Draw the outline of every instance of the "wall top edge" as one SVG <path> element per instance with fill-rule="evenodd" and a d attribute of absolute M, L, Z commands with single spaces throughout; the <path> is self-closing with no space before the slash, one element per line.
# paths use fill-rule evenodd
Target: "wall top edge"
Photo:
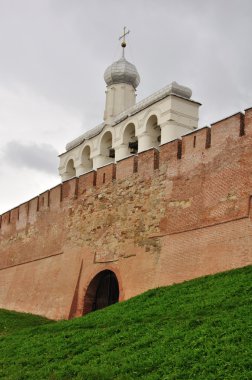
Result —
<path fill-rule="evenodd" d="M 131 157 L 137 157 L 137 155 L 135 154 L 132 154 L 128 155 L 122 158 L 117 160 L 117 162 L 120 162 Z"/>
<path fill-rule="evenodd" d="M 197 133 L 202 130 L 208 130 L 212 129 L 208 126 L 203 126 L 205 127 L 198 128 L 192 131 L 190 131 L 187 133 L 183 134 L 182 139 L 185 135 L 185 137 L 189 135 Z"/>
<path fill-rule="evenodd" d="M 211 126 L 215 126 L 214 125 L 229 119 L 233 117 L 239 115 L 243 115 L 244 117 L 244 113 L 240 111 L 238 112 L 237 112 L 233 114 L 231 114 L 231 115 L 218 120 L 218 121 L 215 122 L 210 124 Z"/>

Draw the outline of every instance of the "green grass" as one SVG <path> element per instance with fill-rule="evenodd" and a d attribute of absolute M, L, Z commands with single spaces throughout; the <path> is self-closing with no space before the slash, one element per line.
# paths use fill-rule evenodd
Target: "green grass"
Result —
<path fill-rule="evenodd" d="M 4 379 L 71 380 L 69 379 L 104 380 L 110 379 L 125 380 L 135 379 L 156 380 L 164 379 L 169 380 L 191 379 L 214 380 L 227 379 L 246 380 L 252 379 L 251 358 L 251 326 L 252 322 L 251 293 L 252 266 L 175 285 L 152 290 L 130 300 L 70 321 L 53 322 L 37 317 L 0 310 L 0 378 Z"/>
<path fill-rule="evenodd" d="M 33 314 L 21 313 L 0 309 L 0 337 L 11 334 L 28 327 L 30 328 L 33 327 L 37 327 L 37 326 L 46 324 L 51 322 L 52 323 L 53 322 L 43 317 L 32 315 Z"/>

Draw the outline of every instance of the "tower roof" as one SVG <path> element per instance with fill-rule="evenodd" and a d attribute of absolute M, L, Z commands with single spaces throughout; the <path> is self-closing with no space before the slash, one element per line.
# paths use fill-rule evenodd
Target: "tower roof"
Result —
<path fill-rule="evenodd" d="M 140 77 L 136 68 L 133 64 L 127 61 L 123 55 L 119 60 L 111 64 L 105 71 L 104 75 L 104 79 L 107 85 L 109 86 L 114 84 L 125 83 L 130 84 L 136 89 L 140 82 Z"/>

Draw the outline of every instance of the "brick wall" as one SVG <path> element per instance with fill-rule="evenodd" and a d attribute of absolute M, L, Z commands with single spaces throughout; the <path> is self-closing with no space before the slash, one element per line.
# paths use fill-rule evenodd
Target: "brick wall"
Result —
<path fill-rule="evenodd" d="M 213 124 L 211 128 L 204 128 L 160 147 L 160 151 L 154 149 L 126 158 L 115 165 L 111 164 L 65 182 L 4 214 L 0 218 L 0 307 L 36 313 L 57 319 L 82 315 L 85 292 L 92 278 L 102 270 L 109 269 L 115 272 L 119 282 L 121 301 L 154 287 L 180 282 L 191 278 L 246 265 L 252 263 L 251 225 L 252 155 L 251 151 L 252 137 L 252 109 L 247 109 L 244 115 L 240 113 Z"/>

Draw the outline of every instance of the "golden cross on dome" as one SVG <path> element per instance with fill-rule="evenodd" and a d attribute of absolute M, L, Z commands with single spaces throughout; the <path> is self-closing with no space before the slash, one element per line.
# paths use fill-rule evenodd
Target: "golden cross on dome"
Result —
<path fill-rule="evenodd" d="M 121 47 L 122 45 L 123 51 L 123 58 L 124 56 L 124 49 L 126 46 L 125 36 L 130 33 L 129 29 L 127 32 L 126 30 L 126 26 L 124 26 L 124 30 L 122 36 L 119 37 L 119 41 L 122 40 Z"/>

